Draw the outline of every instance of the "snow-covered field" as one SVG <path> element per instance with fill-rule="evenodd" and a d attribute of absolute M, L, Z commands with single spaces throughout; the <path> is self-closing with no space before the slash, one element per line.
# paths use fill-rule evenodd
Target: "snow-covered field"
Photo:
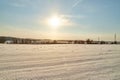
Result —
<path fill-rule="evenodd" d="M 0 80 L 120 80 L 120 45 L 89 45 L 71 44 L 65 44 L 45 45 L 22 45 L 4 44 L 0 44 Z"/>

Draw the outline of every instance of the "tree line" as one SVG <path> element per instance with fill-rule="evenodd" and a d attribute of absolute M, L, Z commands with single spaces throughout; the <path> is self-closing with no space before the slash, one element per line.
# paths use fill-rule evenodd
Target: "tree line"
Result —
<path fill-rule="evenodd" d="M 84 40 L 57 40 L 43 39 L 28 39 L 22 38 L 8 37 L 0 37 L 0 43 L 13 44 L 120 44 L 120 42 L 114 41 L 94 41 L 90 39 Z"/>

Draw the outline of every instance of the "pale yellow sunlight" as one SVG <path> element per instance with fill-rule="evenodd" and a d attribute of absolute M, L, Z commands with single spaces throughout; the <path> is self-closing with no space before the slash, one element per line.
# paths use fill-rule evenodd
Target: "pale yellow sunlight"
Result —
<path fill-rule="evenodd" d="M 60 17 L 56 16 L 53 16 L 49 18 L 48 21 L 48 25 L 49 25 L 53 28 L 57 28 L 61 26 L 62 24 L 62 19 Z"/>

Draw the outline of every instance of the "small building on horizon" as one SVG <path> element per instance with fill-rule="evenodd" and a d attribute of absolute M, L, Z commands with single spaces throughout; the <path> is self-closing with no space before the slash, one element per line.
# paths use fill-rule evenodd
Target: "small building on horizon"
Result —
<path fill-rule="evenodd" d="M 7 40 L 3 43 L 8 44 L 12 44 L 15 43 L 11 40 Z"/>

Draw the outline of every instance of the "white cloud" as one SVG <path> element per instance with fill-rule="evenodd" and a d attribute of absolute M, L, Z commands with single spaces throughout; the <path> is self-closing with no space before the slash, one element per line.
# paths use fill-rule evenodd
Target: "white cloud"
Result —
<path fill-rule="evenodd" d="M 66 25 L 64 26 L 73 27 L 77 27 L 84 28 L 82 27 L 86 28 L 87 27 L 79 23 L 75 23 L 77 22 L 73 20 L 80 19 L 86 18 L 84 17 L 86 16 L 78 15 L 61 15 L 62 18 L 66 20 Z"/>
<path fill-rule="evenodd" d="M 84 0 L 76 0 L 72 7 L 72 8 L 76 7 L 79 3 L 83 1 Z"/>
<path fill-rule="evenodd" d="M 85 18 L 85 16 L 81 15 L 61 15 L 62 17 L 69 18 Z"/>

